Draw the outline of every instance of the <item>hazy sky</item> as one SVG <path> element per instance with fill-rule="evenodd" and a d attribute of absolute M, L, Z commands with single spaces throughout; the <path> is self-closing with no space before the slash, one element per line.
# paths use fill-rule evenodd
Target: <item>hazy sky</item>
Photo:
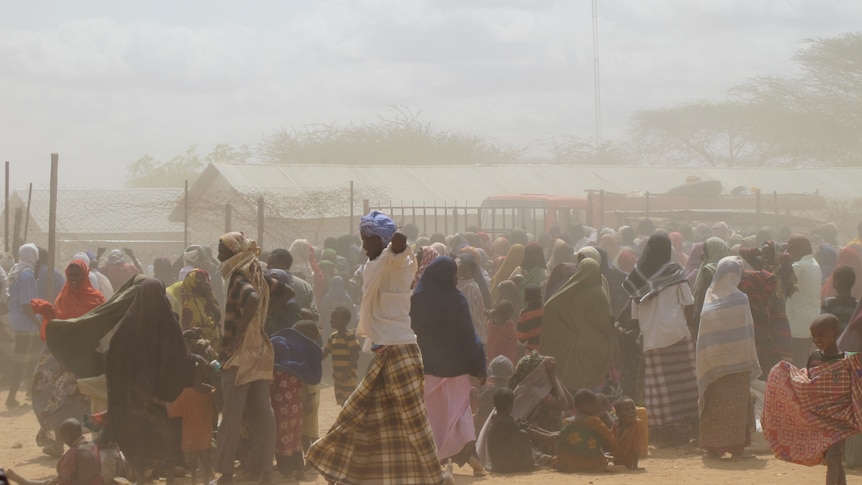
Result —
<path fill-rule="evenodd" d="M 64 2 L 0 0 L 0 159 L 13 161 L 13 187 L 48 184 L 49 152 L 61 153 L 61 186 L 120 186 L 128 164 L 147 153 L 164 160 L 195 144 L 204 155 L 219 143 L 256 145 L 264 132 L 318 122 L 365 122 L 387 112 L 390 105 L 402 105 L 423 113 L 422 118 L 438 128 L 473 131 L 513 143 L 593 133 L 591 1 L 587 0 L 462 0 L 176 1 L 118 2 L 113 0 Z M 758 74 L 793 72 L 790 58 L 803 38 L 857 30 L 862 23 L 862 3 L 858 0 L 599 0 L 605 139 L 623 138 L 632 110 L 666 106 L 697 98 L 720 98 L 725 88 Z"/>

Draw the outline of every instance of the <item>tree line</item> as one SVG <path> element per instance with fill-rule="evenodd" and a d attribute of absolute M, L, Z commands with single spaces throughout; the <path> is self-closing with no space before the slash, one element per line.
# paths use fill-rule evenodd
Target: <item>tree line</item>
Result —
<path fill-rule="evenodd" d="M 862 164 L 862 32 L 853 32 L 827 37 L 804 40 L 792 59 L 799 73 L 791 76 L 760 75 L 728 89 L 724 98 L 717 101 L 693 100 L 668 108 L 634 111 L 627 139 L 595 145 L 594 140 L 573 136 L 544 143 L 544 156 L 537 156 L 523 147 L 505 143 L 480 134 L 438 129 L 421 120 L 421 113 L 400 107 L 373 122 L 361 124 L 320 124 L 277 130 L 264 136 L 255 149 L 222 144 L 203 157 L 194 145 L 170 160 L 162 161 L 146 155 L 128 166 L 127 184 L 134 187 L 182 186 L 185 179 L 194 179 L 209 162 L 320 164 L 432 165 L 453 164 L 509 164 L 534 162 L 603 165 L 657 164 L 720 167 L 753 166 L 857 166 Z"/>

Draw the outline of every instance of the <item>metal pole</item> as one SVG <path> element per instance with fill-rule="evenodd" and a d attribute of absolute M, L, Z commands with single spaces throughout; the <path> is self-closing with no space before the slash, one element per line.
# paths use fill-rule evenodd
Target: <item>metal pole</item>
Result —
<path fill-rule="evenodd" d="M 354 230 L 354 187 L 354 183 L 351 179 L 350 184 L 350 189 L 349 212 L 350 216 L 349 223 L 349 232 L 350 236 L 353 236 Z"/>
<path fill-rule="evenodd" d="M 189 222 L 189 199 L 188 195 L 189 185 L 188 179 L 186 179 L 184 186 L 184 245 L 184 249 L 189 246 L 188 230 Z"/>
<path fill-rule="evenodd" d="M 225 233 L 231 232 L 232 222 L 232 207 L 229 203 L 225 205 Z"/>
<path fill-rule="evenodd" d="M 51 153 L 51 160 L 50 188 L 49 205 L 49 223 L 48 246 L 49 257 L 48 266 L 47 293 L 48 297 L 53 299 L 54 291 L 54 276 L 56 261 L 56 222 L 58 179 L 58 163 L 59 157 L 57 153 Z"/>
<path fill-rule="evenodd" d="M 23 238 L 26 242 L 28 235 L 29 222 L 31 211 L 32 192 L 33 185 L 32 181 L 29 185 L 28 192 L 27 207 L 26 216 L 24 220 L 24 229 Z"/>
<path fill-rule="evenodd" d="M 4 251 L 9 252 L 10 248 L 9 244 L 10 240 L 9 235 L 9 217 L 10 211 L 9 207 L 10 189 L 10 161 L 5 161 L 5 198 L 4 213 L 5 211 L 4 220 Z"/>
<path fill-rule="evenodd" d="M 264 199 L 261 195 L 258 200 L 258 236 L 257 243 L 259 248 L 263 248 L 264 232 L 264 222 Z"/>

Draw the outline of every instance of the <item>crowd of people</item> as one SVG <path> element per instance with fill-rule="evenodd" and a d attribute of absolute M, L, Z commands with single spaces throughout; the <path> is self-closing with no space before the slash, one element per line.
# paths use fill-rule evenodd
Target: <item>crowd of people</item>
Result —
<path fill-rule="evenodd" d="M 35 438 L 45 453 L 60 458 L 60 484 L 101 484 L 123 474 L 141 484 L 150 472 L 173 483 L 178 465 L 204 480 L 273 482 L 273 473 L 301 480 L 311 467 L 332 483 L 383 481 L 406 484 L 452 483 L 453 466 L 470 466 L 473 476 L 526 472 L 545 466 L 564 472 L 600 472 L 611 464 L 638 471 L 649 446 L 695 446 L 714 459 L 745 459 L 758 420 L 778 457 L 803 464 L 827 463 L 827 483 L 846 483 L 842 462 L 862 463 L 862 457 L 843 455 L 844 442 L 862 430 L 859 352 L 862 348 L 862 232 L 846 245 L 839 244 L 837 227 L 830 223 L 801 234 L 766 227 L 749 235 L 721 223 L 687 225 L 670 221 L 658 228 L 649 220 L 621 228 L 553 227 L 537 237 L 517 228 L 495 239 L 474 227 L 456 235 L 423 235 L 413 224 L 399 225 L 376 210 L 361 219 L 358 237 L 327 238 L 319 247 L 299 239 L 286 248 L 264 249 L 238 231 L 223 235 L 214 246 L 192 245 L 176 258 L 160 257 L 144 268 L 131 249 L 77 253 L 62 271 L 50 272 L 45 251 L 29 243 L 0 259 L 5 318 L 0 319 L 0 373 L 9 384 L 7 408 L 19 407 L 23 389 L 41 426 Z M 318 417 L 325 359 L 331 359 L 334 398 L 342 410 L 327 433 L 320 437 Z M 367 369 L 358 368 L 362 352 L 374 355 Z M 793 417 L 807 413 L 809 420 L 795 428 Z M 10 480 L 30 483 L 10 469 Z M 805 403 L 826 402 L 813 412 Z M 842 372 L 843 379 L 815 378 Z"/>

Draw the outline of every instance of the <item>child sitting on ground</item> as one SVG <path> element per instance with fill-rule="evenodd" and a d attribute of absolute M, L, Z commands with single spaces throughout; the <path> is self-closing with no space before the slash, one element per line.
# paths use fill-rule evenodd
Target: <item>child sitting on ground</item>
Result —
<path fill-rule="evenodd" d="M 332 354 L 333 379 L 336 403 L 341 407 L 355 389 L 358 381 L 359 344 L 354 332 L 346 329 L 352 318 L 352 312 L 346 307 L 340 306 L 331 311 L 330 322 L 334 330 L 330 336 L 323 350 L 323 359 Z"/>
<path fill-rule="evenodd" d="M 59 436 L 69 448 L 60 459 L 57 465 L 57 477 L 49 480 L 41 481 L 33 481 L 22 478 L 10 468 L 6 473 L 8 480 L 23 485 L 102 485 L 101 466 L 97 446 L 93 443 L 87 441 L 83 434 L 81 423 L 75 419 L 68 419 L 62 423 L 58 429 Z"/>
<path fill-rule="evenodd" d="M 848 266 L 840 266 L 834 270 L 832 277 L 832 286 L 838 295 L 829 297 L 823 302 L 821 314 L 832 314 L 836 316 L 840 323 L 840 330 L 843 332 L 847 327 L 855 311 L 857 304 L 857 300 L 852 296 L 851 291 L 856 281 L 857 276 L 852 268 Z"/>
<path fill-rule="evenodd" d="M 541 287 L 533 285 L 528 285 L 524 291 L 525 307 L 520 313 L 517 328 L 517 337 L 520 343 L 524 344 L 528 352 L 538 350 L 540 341 L 541 328 L 544 310 L 543 308 Z"/>
<path fill-rule="evenodd" d="M 514 473 L 531 471 L 536 467 L 531 439 L 542 440 L 556 439 L 556 433 L 549 433 L 543 430 L 529 427 L 528 423 L 521 421 L 516 421 L 511 415 L 514 402 L 514 394 L 511 389 L 504 387 L 496 390 L 493 397 L 495 412 L 491 419 L 487 440 L 488 452 L 491 463 L 491 470 L 495 473 Z M 549 458 L 546 454 L 540 458 Z"/>
<path fill-rule="evenodd" d="M 490 319 L 487 328 L 486 357 L 490 360 L 499 355 L 505 356 L 513 363 L 519 360 L 518 344 L 514 322 L 512 320 L 514 309 L 512 303 L 508 300 L 499 300 L 490 313 Z"/>
<path fill-rule="evenodd" d="M 169 417 L 182 419 L 182 450 L 186 456 L 186 461 L 191 473 L 191 485 L 197 484 L 197 470 L 199 462 L 203 476 L 203 483 L 208 484 L 214 477 L 210 459 L 211 455 L 213 431 L 214 395 L 215 388 L 208 384 L 210 367 L 198 362 L 195 368 L 195 377 L 193 385 L 184 389 L 173 403 L 159 403 L 165 405 Z M 203 357 L 200 352 L 204 351 L 209 345 L 206 340 L 199 340 L 191 350 L 197 355 Z"/>
<path fill-rule="evenodd" d="M 589 389 L 581 389 L 575 394 L 574 399 L 576 414 L 574 420 L 565 425 L 560 433 L 557 448 L 556 470 L 563 472 L 607 472 L 608 458 L 604 455 L 616 446 L 616 439 L 613 430 L 605 423 L 612 422 L 608 412 L 601 409 L 601 403 L 599 397 Z"/>
<path fill-rule="evenodd" d="M 643 470 L 638 465 L 643 442 L 645 437 L 642 424 L 637 415 L 636 403 L 630 398 L 623 396 L 614 405 L 615 412 L 618 419 L 618 425 L 614 430 L 617 443 L 613 451 L 613 461 L 615 465 L 621 465 L 631 470 Z"/>
<path fill-rule="evenodd" d="M 810 373 L 811 369 L 829 362 L 845 358 L 845 353 L 838 349 L 837 342 L 840 333 L 840 323 L 838 318 L 831 314 L 823 314 L 814 320 L 810 327 L 812 338 L 817 350 L 811 353 L 806 366 Z M 825 456 L 825 463 L 827 467 L 826 485 L 846 485 L 846 475 L 843 467 L 844 439 L 828 447 Z"/>

